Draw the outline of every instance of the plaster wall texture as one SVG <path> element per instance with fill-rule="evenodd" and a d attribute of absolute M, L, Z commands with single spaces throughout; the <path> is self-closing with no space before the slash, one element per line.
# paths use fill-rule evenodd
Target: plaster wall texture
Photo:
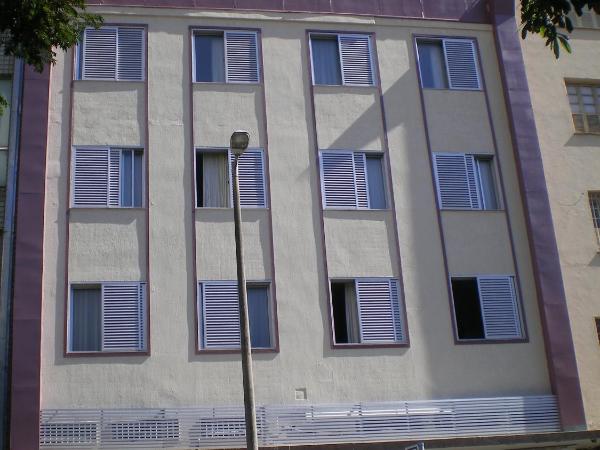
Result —
<path fill-rule="evenodd" d="M 596 429 L 600 428 L 600 386 L 596 380 L 600 371 L 600 353 L 594 317 L 600 317 L 600 302 L 598 295 L 600 288 L 600 256 L 598 242 L 595 235 L 588 198 L 588 191 L 600 190 L 600 135 L 575 134 L 564 80 L 599 82 L 600 76 L 600 30 L 575 30 L 572 39 L 573 54 L 562 53 L 558 61 L 537 37 L 529 38 L 522 46 L 534 113 L 541 149 L 560 258 L 572 330 L 588 428 Z"/>
<path fill-rule="evenodd" d="M 139 82 L 104 82 L 98 81 L 91 83 L 84 81 L 73 81 L 73 122 L 72 145 L 97 145 L 144 146 L 145 136 L 145 111 L 144 84 Z"/>
<path fill-rule="evenodd" d="M 69 236 L 69 278 L 72 282 L 81 281 L 143 281 L 147 279 L 146 249 L 147 245 L 146 232 L 146 211 L 142 209 L 129 209 L 125 210 L 103 209 L 72 209 L 70 213 Z"/>
<path fill-rule="evenodd" d="M 197 268 L 198 280 L 237 280 L 235 253 L 235 242 L 231 238 L 234 234 L 233 209 L 216 209 L 208 208 L 196 210 L 196 240 Z M 246 276 L 248 280 L 264 280 L 271 279 L 270 249 L 271 247 L 267 211 L 263 209 L 244 209 L 242 213 L 244 254 Z"/>
<path fill-rule="evenodd" d="M 62 355 L 64 302 L 64 265 L 67 207 L 68 119 L 71 60 L 61 53 L 52 76 L 46 214 L 42 360 L 42 408 L 157 407 L 232 404 L 242 403 L 241 370 L 238 354 L 195 354 L 195 286 L 197 275 L 218 278 L 232 275 L 231 246 L 203 239 L 205 233 L 226 236 L 230 212 L 201 211 L 194 217 L 190 150 L 195 145 L 227 145 L 228 132 L 241 126 L 255 126 L 261 138 L 261 118 L 255 90 L 232 99 L 249 118 L 244 124 L 230 123 L 229 109 L 211 103 L 220 95 L 229 96 L 230 90 L 215 85 L 216 95 L 206 86 L 189 88 L 189 26 L 261 27 L 269 152 L 271 203 L 281 352 L 255 355 L 254 372 L 258 403 L 293 403 L 295 388 L 306 388 L 310 403 L 543 394 L 550 392 L 527 244 L 491 29 L 487 26 L 429 21 L 398 20 L 293 14 L 195 12 L 133 8 L 98 8 L 110 23 L 148 23 L 149 87 L 148 143 L 150 241 L 149 280 L 152 356 L 66 358 Z M 419 97 L 412 33 L 472 35 L 480 42 L 499 145 L 498 155 L 504 174 L 507 208 L 511 215 L 530 342 L 498 345 L 455 345 L 429 159 Z M 384 101 L 390 150 L 391 186 L 395 201 L 411 347 L 407 348 L 331 349 L 329 318 L 317 167 L 305 30 L 318 28 L 377 33 L 383 99 L 368 90 L 336 94 L 318 92 L 318 100 L 344 106 L 341 113 L 319 115 L 319 138 L 360 149 L 378 150 L 383 139 L 380 113 L 376 122 L 377 101 Z M 390 243 L 394 243 L 391 211 L 376 212 L 365 221 L 361 212 L 349 211 L 347 217 L 325 216 L 325 231 L 330 276 L 360 274 L 390 276 L 400 270 Z M 246 223 L 250 278 L 269 277 L 265 231 L 266 211 L 253 211 Z M 81 83 L 101 98 L 122 87 L 121 83 Z M 103 114 L 91 132 L 110 136 L 114 121 Z M 335 230 L 358 230 L 356 242 L 340 241 Z M 200 114 L 208 111 L 220 120 L 215 132 Z M 196 136 L 192 142 L 190 98 L 194 94 Z M 342 245 L 365 249 L 365 256 L 348 262 L 355 250 L 336 248 Z M 497 246 L 469 250 L 479 258 L 497 250 Z M 193 233 L 197 233 L 197 273 L 194 273 Z M 94 226 L 104 234 L 118 221 Z M 472 130 L 468 123 L 452 133 L 470 134 Z M 357 121 L 362 133 L 347 130 Z M 488 257 L 506 259 L 504 250 Z M 131 272 L 143 264 L 132 262 Z M 355 104 L 347 96 L 363 99 Z"/>
<path fill-rule="evenodd" d="M 503 211 L 443 211 L 442 215 L 449 269 L 450 274 L 454 276 L 463 275 L 510 275 L 516 273 L 511 252 L 508 230 Z"/>

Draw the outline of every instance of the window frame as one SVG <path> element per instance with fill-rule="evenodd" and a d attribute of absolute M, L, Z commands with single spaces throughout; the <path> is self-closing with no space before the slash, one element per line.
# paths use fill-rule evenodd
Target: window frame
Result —
<path fill-rule="evenodd" d="M 445 91 L 456 91 L 481 92 L 485 90 L 482 70 L 481 53 L 478 47 L 478 42 L 476 37 L 449 36 L 429 35 L 414 35 L 414 48 L 417 66 L 418 77 L 420 89 L 424 90 Z M 451 79 L 446 50 L 444 43 L 446 41 L 467 41 L 471 43 L 473 47 L 474 67 L 476 72 L 478 88 L 452 87 L 452 83 Z M 430 87 L 424 87 L 418 48 L 419 41 L 434 43 L 433 42 L 439 41 L 442 47 L 442 51 L 444 58 L 443 62 L 445 69 L 447 87 L 442 88 Z"/>
<path fill-rule="evenodd" d="M 142 37 L 141 62 L 141 69 L 142 79 L 138 80 L 127 80 L 118 78 L 119 53 L 118 48 L 118 36 L 117 37 L 115 63 L 115 79 L 84 77 L 84 69 L 85 61 L 84 57 L 85 37 L 85 31 L 94 27 L 86 27 L 74 48 L 73 63 L 73 75 L 72 77 L 74 81 L 87 81 L 144 83 L 147 81 L 147 64 L 148 42 L 147 36 L 148 32 L 147 24 L 139 24 L 135 23 L 129 24 L 119 24 L 103 23 L 100 29 L 116 29 L 118 34 L 118 28 L 133 28 L 143 30 Z"/>
<path fill-rule="evenodd" d="M 375 53 L 376 47 L 374 40 L 374 33 L 353 31 L 349 32 L 335 31 L 331 31 L 307 30 L 308 40 L 309 58 L 311 82 L 311 86 L 316 87 L 338 87 L 371 88 L 379 86 L 378 75 L 377 58 Z M 369 59 L 372 81 L 370 84 L 363 84 L 349 83 L 345 81 L 344 70 L 344 65 L 340 41 L 340 36 L 368 38 Z M 335 37 L 338 49 L 338 53 L 341 84 L 317 84 L 315 81 L 315 64 L 314 64 L 312 40 L 313 36 L 322 38 Z"/>
<path fill-rule="evenodd" d="M 391 210 L 391 186 L 388 175 L 389 174 L 388 165 L 388 155 L 386 151 L 360 150 L 332 149 L 320 149 L 318 152 L 319 174 L 319 178 L 321 194 L 321 207 L 323 211 L 333 210 L 344 211 L 387 211 Z M 326 206 L 326 194 L 324 180 L 324 169 L 322 161 L 322 153 L 341 153 L 352 154 L 354 159 L 354 154 L 365 154 L 365 186 L 369 207 L 365 208 L 357 206 L 353 207 L 343 206 Z M 370 208 L 371 200 L 369 190 L 368 171 L 366 161 L 368 157 L 381 159 L 381 168 L 386 208 Z M 354 172 L 354 185 L 355 195 L 358 197 L 356 193 L 357 189 L 356 180 L 356 172 Z"/>
<path fill-rule="evenodd" d="M 231 165 L 231 149 L 227 147 L 214 147 L 194 147 L 194 163 L 193 167 L 194 179 L 194 210 L 233 210 L 233 177 Z M 229 207 L 212 207 L 198 206 L 198 193 L 197 184 L 199 180 L 197 170 L 197 158 L 199 153 L 226 153 L 228 166 L 229 203 Z M 260 210 L 265 210 L 270 208 L 269 201 L 269 197 L 267 189 L 269 189 L 268 170 L 266 160 L 266 152 L 264 148 L 260 147 L 249 147 L 245 151 L 260 151 L 262 154 L 262 166 L 263 170 L 262 179 L 265 206 L 247 206 L 241 205 L 241 209 Z"/>
<path fill-rule="evenodd" d="M 328 281 L 327 293 L 328 297 L 328 305 L 330 340 L 330 349 L 358 349 L 381 348 L 406 348 L 410 347 L 410 335 L 402 284 L 401 279 L 395 277 L 383 276 L 381 277 L 330 277 Z M 332 290 L 332 283 L 354 283 L 356 288 L 356 280 L 369 281 L 395 281 L 398 285 L 398 302 L 400 326 L 402 330 L 403 337 L 403 341 L 370 343 L 337 343 L 335 337 L 335 331 Z M 359 307 L 359 293 L 356 289 L 356 298 L 357 316 L 359 332 L 359 340 L 362 328 Z"/>
<path fill-rule="evenodd" d="M 148 283 L 144 281 L 82 281 L 80 282 L 71 282 L 68 286 L 68 293 L 65 311 L 64 346 L 63 357 L 70 357 L 109 356 L 150 356 L 150 334 L 149 330 L 150 322 L 150 313 L 148 287 Z M 127 285 L 134 284 L 141 285 L 145 285 L 143 321 L 144 335 L 144 348 L 139 350 L 130 350 L 118 351 L 114 350 L 82 351 L 75 351 L 71 350 L 72 338 L 72 324 L 73 292 L 78 289 L 89 289 L 96 288 L 100 290 L 100 308 L 101 312 L 100 321 L 101 332 L 100 337 L 100 344 L 102 348 L 103 336 L 104 310 L 102 298 L 104 287 L 106 285 L 121 285 Z"/>
<path fill-rule="evenodd" d="M 147 209 L 147 159 L 146 148 L 134 146 L 77 145 L 72 147 L 70 162 L 70 176 L 69 193 L 70 209 L 101 209 L 124 210 L 140 210 Z M 141 196 L 142 202 L 141 206 L 122 206 L 121 185 L 119 185 L 119 206 L 111 206 L 108 201 L 106 205 L 75 205 L 75 162 L 77 149 L 99 149 L 106 150 L 109 154 L 110 159 L 110 150 L 118 150 L 121 154 L 123 150 L 141 151 L 142 155 L 141 186 Z M 121 184 L 121 166 L 119 168 L 119 181 Z M 121 164 L 121 156 L 120 163 Z"/>
<path fill-rule="evenodd" d="M 213 284 L 224 284 L 237 286 L 237 281 L 233 280 L 196 280 L 195 322 L 196 326 L 195 349 L 195 354 L 229 354 L 233 353 L 238 354 L 242 350 L 239 348 L 206 348 L 203 326 L 204 316 L 203 291 L 202 285 L 206 283 Z M 267 290 L 269 323 L 270 347 L 259 347 L 255 348 L 251 346 L 251 353 L 279 353 L 279 335 L 278 326 L 277 303 L 275 295 L 274 282 L 268 278 L 264 280 L 247 280 L 246 287 L 255 288 L 265 287 Z"/>
<path fill-rule="evenodd" d="M 497 162 L 497 155 L 490 153 L 446 152 L 442 151 L 440 152 L 432 152 L 433 175 L 436 192 L 436 200 L 439 211 L 468 211 L 491 212 L 497 212 L 505 210 L 504 200 L 502 195 L 502 187 L 500 183 L 500 177 L 498 172 L 499 168 Z M 469 156 L 473 157 L 474 167 L 474 171 L 476 182 L 477 197 L 482 207 L 478 208 L 444 207 L 442 203 L 442 193 L 440 188 L 437 164 L 435 155 L 448 155 L 452 156 L 461 155 L 465 157 Z M 493 178 L 494 194 L 496 198 L 497 208 L 493 209 L 485 207 L 485 198 L 483 191 L 481 179 L 481 175 L 478 163 L 479 160 L 486 160 L 491 162 L 491 170 Z"/>
<path fill-rule="evenodd" d="M 227 27 L 202 27 L 192 26 L 190 29 L 191 67 L 191 79 L 192 85 L 263 85 L 262 42 L 261 29 L 251 28 Z M 229 81 L 228 77 L 227 50 L 226 33 L 233 33 L 231 32 L 250 33 L 255 34 L 256 40 L 256 52 L 257 74 L 257 81 Z M 198 34 L 215 35 L 222 35 L 224 51 L 224 64 L 223 68 L 224 72 L 224 81 L 196 81 L 196 49 L 195 36 Z"/>
<path fill-rule="evenodd" d="M 596 237 L 596 243 L 598 247 L 598 252 L 600 252 L 600 190 L 595 190 L 591 191 L 588 191 L 588 199 L 590 208 L 589 210 L 592 221 L 592 225 L 594 229 Z M 598 212 L 598 216 L 595 215 L 596 211 Z"/>
<path fill-rule="evenodd" d="M 524 343 L 529 342 L 529 338 L 523 300 L 517 275 L 515 274 L 485 274 L 480 273 L 476 274 L 466 274 L 448 275 L 448 284 L 450 307 L 450 312 L 452 323 L 454 342 L 455 345 L 487 344 L 497 344 Z M 519 316 L 520 334 L 522 336 L 502 339 L 496 338 L 487 338 L 463 339 L 459 338 L 458 331 L 458 321 L 456 315 L 455 303 L 452 282 L 453 279 L 475 279 L 478 293 L 478 298 L 484 332 L 485 334 L 485 320 L 483 314 L 483 306 L 480 291 L 479 278 L 511 278 L 515 296 L 515 306 Z"/>
<path fill-rule="evenodd" d="M 600 81 L 588 81 L 565 79 L 565 87 L 571 120 L 572 125 L 574 130 L 574 134 L 595 135 L 600 135 L 600 127 L 598 131 L 590 131 L 588 116 L 593 115 L 597 115 L 600 122 Z M 592 92 L 592 97 L 595 101 L 596 113 L 586 113 L 581 93 L 581 88 L 591 88 Z M 576 95 L 577 97 L 579 111 L 575 113 L 572 110 L 569 96 Z M 577 114 L 582 116 L 584 130 L 577 129 L 573 116 Z M 572 94 L 568 92 L 570 87 L 576 88 L 576 93 Z M 598 20 L 600 23 L 600 14 Z"/>

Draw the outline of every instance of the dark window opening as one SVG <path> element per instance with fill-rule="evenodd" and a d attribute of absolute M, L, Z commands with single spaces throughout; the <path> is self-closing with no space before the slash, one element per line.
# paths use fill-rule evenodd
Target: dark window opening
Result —
<path fill-rule="evenodd" d="M 226 151 L 218 152 L 196 152 L 196 207 L 228 208 L 230 203 L 228 155 Z"/>
<path fill-rule="evenodd" d="M 338 44 L 337 36 L 333 35 L 331 36 L 311 36 L 312 66 L 313 64 L 314 83 L 317 85 L 341 85 L 342 83 L 340 58 Z"/>
<path fill-rule="evenodd" d="M 443 44 L 441 40 L 419 40 L 417 43 L 421 81 L 423 88 L 444 89 L 448 89 L 448 84 L 446 64 L 444 54 Z"/>
<path fill-rule="evenodd" d="M 85 288 L 74 288 L 72 291 L 70 324 L 71 324 L 71 335 L 70 350 L 76 352 L 86 352 L 101 351 L 102 321 L 102 312 L 101 291 L 101 287 L 89 287 Z"/>
<path fill-rule="evenodd" d="M 348 344 L 360 342 L 360 334 L 358 320 L 358 314 L 355 285 L 353 281 L 348 282 L 331 282 L 331 296 L 333 315 L 333 321 L 335 344 Z"/>
<path fill-rule="evenodd" d="M 485 332 L 482 317 L 478 288 L 477 279 L 473 278 L 457 278 L 452 280 L 452 290 L 457 330 L 459 339 L 485 339 Z"/>
<path fill-rule="evenodd" d="M 195 82 L 225 82 L 225 62 L 224 37 L 222 33 L 217 34 L 195 34 L 194 39 L 195 63 Z"/>

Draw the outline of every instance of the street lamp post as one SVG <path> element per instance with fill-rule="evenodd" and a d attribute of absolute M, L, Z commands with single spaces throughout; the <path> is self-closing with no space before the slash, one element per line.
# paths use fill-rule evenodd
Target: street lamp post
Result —
<path fill-rule="evenodd" d="M 239 159 L 248 146 L 249 140 L 249 133 L 245 131 L 236 131 L 231 135 L 230 144 L 231 151 L 234 155 L 234 160 L 232 173 L 233 177 L 233 189 L 235 236 L 238 289 L 241 335 L 241 346 L 243 381 L 246 434 L 247 450 L 258 450 L 256 418 L 252 367 L 251 344 L 246 284 L 243 255 L 241 220 L 241 211 L 239 191 L 238 164 Z"/>

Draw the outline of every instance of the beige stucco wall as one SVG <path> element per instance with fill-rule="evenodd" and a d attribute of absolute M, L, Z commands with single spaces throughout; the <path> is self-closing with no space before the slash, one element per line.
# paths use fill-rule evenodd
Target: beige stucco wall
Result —
<path fill-rule="evenodd" d="M 261 128 L 256 92 L 234 96 L 222 93 L 250 117 L 241 125 L 226 109 L 212 105 L 215 96 L 207 86 L 193 88 L 196 136 L 192 143 L 189 72 L 189 25 L 262 28 L 269 157 L 273 244 L 281 352 L 255 355 L 254 373 L 258 403 L 293 403 L 295 388 L 306 388 L 309 402 L 334 402 L 541 394 L 550 393 L 526 239 L 491 31 L 489 26 L 365 18 L 316 16 L 246 13 L 194 13 L 186 10 L 128 9 L 103 8 L 109 22 L 148 23 L 149 81 L 149 138 L 146 144 L 149 164 L 149 281 L 151 329 L 151 357 L 64 358 L 62 354 L 67 190 L 68 111 L 71 68 L 62 55 L 53 71 L 47 179 L 42 361 L 42 408 L 180 406 L 242 403 L 241 370 L 237 355 L 195 355 L 195 346 L 193 233 L 231 237 L 231 225 L 193 217 L 191 150 L 193 145 L 227 145 L 227 131 L 243 126 Z M 310 100 L 305 31 L 310 28 L 376 32 L 390 150 L 390 158 L 411 344 L 409 348 L 331 350 L 320 214 L 319 180 Z M 507 191 L 507 206 L 513 224 L 530 341 L 517 345 L 454 345 L 447 287 L 412 46 L 411 33 L 473 35 L 480 40 Z M 374 212 L 348 212 L 347 218 L 326 217 L 326 228 L 347 227 L 360 231 L 354 244 L 332 235 L 325 240 L 334 275 L 349 276 L 348 271 L 386 277 L 399 269 L 391 244 L 382 258 L 378 250 L 393 242 L 391 210 L 369 216 L 365 226 L 361 215 Z M 320 138 L 332 146 L 336 141 L 355 148 L 377 150 L 382 144 L 382 124 L 375 121 L 379 97 L 368 89 L 348 96 L 363 98 L 339 114 L 325 113 L 333 93 L 320 93 Z M 231 247 L 199 239 L 197 274 L 232 276 Z M 265 211 L 260 211 L 247 225 L 251 277 L 271 276 L 265 255 Z M 200 114 L 204 103 L 222 115 L 218 126 L 211 131 Z M 97 135 L 111 136 L 112 119 L 96 120 Z M 337 245 L 364 247 L 367 257 L 348 262 L 352 252 Z M 85 89 L 103 95 L 108 84 L 89 82 Z M 346 128 L 363 119 L 358 136 Z M 471 250 L 479 257 L 491 251 L 487 248 Z M 349 99 L 341 91 L 339 101 L 343 106 Z M 452 133 L 471 133 L 466 125 Z M 208 251 L 224 252 L 213 260 Z M 108 83 L 118 90 L 121 83 Z M 219 268 L 210 267 L 216 258 Z"/>
<path fill-rule="evenodd" d="M 564 282 L 588 427 L 594 429 L 600 428 L 600 385 L 597 380 L 600 369 L 600 350 L 593 317 L 600 317 L 600 256 L 598 243 L 595 236 L 588 198 L 588 191 L 600 190 L 600 136 L 575 134 L 565 84 L 566 79 L 599 82 L 600 78 L 600 30 L 577 30 L 572 36 L 573 55 L 562 51 L 558 62 L 540 39 L 534 36 L 525 41 L 522 45 L 538 135 L 541 147 L 544 168 L 559 251 Z"/>

